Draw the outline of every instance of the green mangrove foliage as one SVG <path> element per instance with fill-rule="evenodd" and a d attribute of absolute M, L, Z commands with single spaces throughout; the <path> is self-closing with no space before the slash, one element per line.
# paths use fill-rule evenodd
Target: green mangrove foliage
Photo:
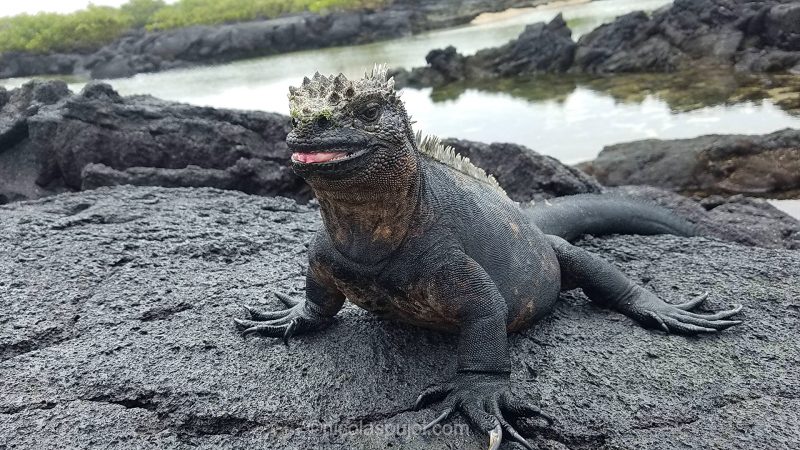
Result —
<path fill-rule="evenodd" d="M 90 6 L 86 9 L 70 14 L 42 13 L 34 15 L 23 15 L 7 18 L 0 18 L 0 52 L 15 51 L 37 52 L 58 51 L 86 51 L 94 49 L 118 37 L 126 30 L 131 28 L 132 23 L 130 17 L 123 14 L 117 8 Z"/>
<path fill-rule="evenodd" d="M 123 15 L 127 16 L 130 23 L 133 28 L 139 28 L 144 27 L 149 23 L 152 16 L 158 11 L 166 6 L 165 2 L 161 0 L 129 0 L 128 2 L 120 7 L 120 11 Z"/>
<path fill-rule="evenodd" d="M 150 30 L 164 30 L 204 24 L 210 25 L 273 18 L 281 15 L 306 11 L 324 13 L 340 10 L 349 10 L 381 7 L 391 0 L 180 0 L 172 4 L 166 4 L 161 0 L 130 0 L 119 8 L 105 7 L 91 5 L 85 9 L 70 14 L 41 13 L 33 15 L 24 14 L 0 19 L 0 53 L 14 51 L 35 53 L 58 52 L 87 52 L 95 50 L 131 30 L 144 27 Z"/>
<path fill-rule="evenodd" d="M 161 9 L 154 14 L 147 26 L 151 30 L 159 30 L 185 27 L 195 25 L 228 23 L 276 17 L 285 14 L 296 12 L 309 11 L 321 13 L 337 10 L 372 8 L 386 4 L 385 0 L 181 0 L 173 4 Z"/>

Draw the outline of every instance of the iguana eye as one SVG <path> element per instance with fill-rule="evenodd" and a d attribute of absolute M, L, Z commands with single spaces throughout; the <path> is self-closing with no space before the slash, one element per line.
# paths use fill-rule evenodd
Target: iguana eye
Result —
<path fill-rule="evenodd" d="M 372 122 L 378 119 L 381 111 L 379 105 L 372 103 L 374 104 L 370 104 L 359 112 L 359 116 L 366 121 Z"/>

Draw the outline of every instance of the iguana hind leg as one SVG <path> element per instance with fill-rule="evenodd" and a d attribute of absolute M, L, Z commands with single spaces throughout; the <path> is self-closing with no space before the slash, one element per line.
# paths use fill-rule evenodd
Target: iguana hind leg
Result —
<path fill-rule="evenodd" d="M 560 237 L 548 235 L 548 239 L 556 253 L 564 278 L 584 291 L 593 302 L 616 310 L 635 320 L 643 326 L 650 328 L 659 328 L 666 332 L 689 334 L 720 331 L 741 323 L 741 321 L 727 319 L 740 311 L 742 306 L 737 306 L 732 309 L 711 314 L 697 313 L 689 311 L 705 301 L 706 295 L 702 295 L 685 303 L 676 305 L 666 303 L 651 292 L 635 284 L 610 263 L 583 249 L 572 245 Z"/>

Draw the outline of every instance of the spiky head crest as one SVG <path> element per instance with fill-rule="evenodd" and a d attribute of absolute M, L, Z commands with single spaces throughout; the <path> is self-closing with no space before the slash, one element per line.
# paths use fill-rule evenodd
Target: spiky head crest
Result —
<path fill-rule="evenodd" d="M 404 140 L 408 142 L 410 149 L 490 186 L 505 195 L 495 178 L 470 162 L 469 158 L 462 157 L 451 147 L 443 145 L 437 137 L 425 137 L 420 133 L 414 134 L 410 120 L 403 104 L 395 90 L 393 78 L 389 78 L 387 65 L 377 65 L 361 79 L 350 82 L 343 74 L 324 76 L 317 71 L 312 78 L 305 77 L 301 87 L 289 87 L 290 113 L 296 122 L 287 140 L 290 145 L 308 147 L 308 141 L 328 141 L 320 145 L 331 147 L 331 129 L 344 131 L 350 135 L 361 133 L 372 135 L 386 143 L 387 137 L 392 139 L 392 144 L 401 148 Z M 353 117 L 360 107 L 369 106 L 377 102 L 388 107 L 389 113 L 384 112 L 382 122 L 361 124 L 357 129 L 349 125 L 355 123 Z M 326 131 L 313 125 L 324 122 Z M 402 152 L 394 151 L 391 157 L 397 157 Z M 333 142 L 334 148 L 339 149 L 340 142 Z"/>
<path fill-rule="evenodd" d="M 301 121 L 311 121 L 320 116 L 330 119 L 346 106 L 351 99 L 371 94 L 377 94 L 387 99 L 396 97 L 393 78 L 387 78 L 389 68 L 384 64 L 374 66 L 371 72 L 367 72 L 363 78 L 354 81 L 348 80 L 344 74 L 325 76 L 316 71 L 312 78 L 305 77 L 301 86 L 289 88 L 290 114 L 294 119 Z"/>

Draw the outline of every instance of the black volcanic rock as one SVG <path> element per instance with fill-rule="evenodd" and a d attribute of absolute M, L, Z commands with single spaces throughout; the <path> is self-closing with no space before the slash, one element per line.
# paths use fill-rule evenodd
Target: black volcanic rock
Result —
<path fill-rule="evenodd" d="M 700 192 L 708 194 L 741 194 L 772 195 L 800 193 L 800 130 L 787 129 L 764 135 L 709 135 L 691 139 L 659 140 L 652 139 L 614 145 L 604 148 L 595 160 L 578 165 L 581 169 L 597 178 L 602 184 L 610 186 L 633 184 L 654 186 L 685 192 Z"/>
<path fill-rule="evenodd" d="M 426 57 L 427 66 L 412 69 L 410 72 L 403 69 L 392 72 L 398 86 L 424 87 L 440 85 L 455 81 L 487 79 L 543 73 L 564 72 L 571 66 L 576 46 L 571 37 L 571 32 L 560 14 L 549 23 L 537 23 L 528 25 L 518 38 L 500 47 L 484 49 L 471 56 L 463 56 L 452 46 L 442 49 L 431 50 Z"/>
<path fill-rule="evenodd" d="M 436 448 L 486 449 L 487 437 L 466 432 L 418 434 L 418 426 L 435 418 L 437 410 L 410 411 L 417 394 L 430 384 L 446 380 L 454 368 L 455 337 L 382 320 L 348 305 L 328 330 L 295 338 L 287 348 L 277 339 L 241 338 L 231 320 L 243 314 L 242 303 L 279 307 L 271 293 L 301 291 L 308 243 L 321 223 L 316 210 L 289 200 L 209 189 L 173 189 L 120 186 L 0 206 L 0 414 L 0 442 L 10 448 L 135 448 L 396 449 L 416 450 Z M 540 420 L 522 420 L 518 429 L 539 449 L 674 449 L 676 445 L 698 448 L 797 448 L 800 444 L 800 380 L 796 375 L 800 359 L 800 252 L 735 245 L 710 239 L 667 236 L 620 236 L 584 239 L 579 245 L 603 257 L 671 303 L 695 294 L 710 290 L 709 309 L 743 303 L 743 324 L 716 335 L 687 338 L 643 329 L 623 316 L 595 307 L 578 290 L 565 293 L 552 313 L 532 329 L 511 337 L 513 389 L 556 418 L 552 426 Z"/>
<path fill-rule="evenodd" d="M 577 169 L 563 164 L 554 158 L 540 154 L 524 146 L 508 143 L 498 143 L 486 144 L 472 141 L 453 139 L 444 139 L 443 143 L 454 148 L 456 152 L 468 158 L 476 165 L 482 168 L 495 177 L 498 182 L 513 200 L 523 202 L 576 194 L 601 192 L 602 187 L 596 180 Z"/>
<path fill-rule="evenodd" d="M 770 248 L 800 249 L 800 221 L 775 207 L 765 200 L 737 195 L 728 197 L 712 196 L 695 200 L 673 192 L 649 186 L 619 186 L 603 190 L 609 193 L 618 194 L 650 201 L 669 209 L 689 221 L 698 225 L 699 231 L 702 235 L 750 246 Z"/>
<path fill-rule="evenodd" d="M 673 4 L 657 11 L 650 17 L 640 12 L 630 13 L 581 37 L 575 57 L 574 71 L 596 73 L 633 72 L 668 72 L 704 64 L 719 66 L 735 66 L 738 70 L 755 72 L 788 70 L 800 64 L 800 38 L 797 29 L 800 19 L 800 6 L 795 2 L 772 0 L 757 2 L 746 0 L 676 0 Z"/>
<path fill-rule="evenodd" d="M 800 73 L 800 6 L 796 1 L 772 0 L 757 2 L 749 0 L 677 0 L 672 4 L 655 11 L 651 16 L 641 11 L 626 14 L 582 36 L 576 44 L 572 40 L 570 31 L 559 15 L 550 24 L 538 23 L 529 25 L 518 38 L 501 47 L 484 49 L 471 56 L 462 56 L 454 47 L 432 50 L 426 57 L 427 65 L 409 70 L 398 68 L 393 71 L 399 86 L 420 87 L 436 87 L 459 81 L 475 81 L 506 77 L 524 77 L 539 73 L 560 73 L 564 72 L 598 74 L 637 72 L 659 73 L 702 68 L 732 68 L 740 72 L 764 72 L 791 71 Z"/>
<path fill-rule="evenodd" d="M 11 92 L 8 101 L 0 110 L 0 175 L 0 195 L 5 202 L 28 198 L 36 198 L 56 192 L 92 188 L 105 185 L 130 184 L 170 186 L 205 186 L 236 189 L 255 194 L 288 196 L 300 200 L 310 199 L 310 191 L 305 183 L 291 171 L 285 139 L 289 129 L 289 117 L 272 113 L 215 109 L 168 102 L 145 96 L 122 97 L 106 84 L 89 84 L 79 95 L 72 95 L 62 82 L 34 82 Z"/>

